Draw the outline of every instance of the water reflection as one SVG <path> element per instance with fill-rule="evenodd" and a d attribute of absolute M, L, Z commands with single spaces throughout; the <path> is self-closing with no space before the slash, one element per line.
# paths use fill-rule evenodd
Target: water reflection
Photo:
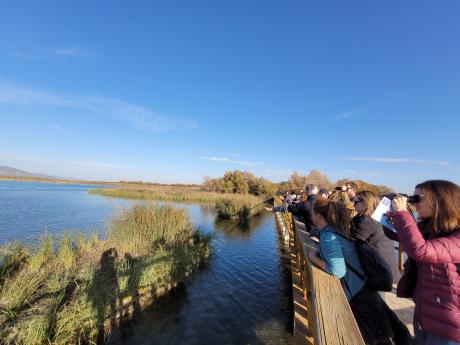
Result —
<path fill-rule="evenodd" d="M 263 213 L 254 216 L 246 220 L 242 221 L 235 220 L 231 219 L 226 219 L 216 218 L 214 222 L 214 228 L 225 235 L 235 239 L 246 239 L 251 237 L 253 232 L 261 226 L 267 219 L 267 217 L 274 217 L 268 213 Z"/>

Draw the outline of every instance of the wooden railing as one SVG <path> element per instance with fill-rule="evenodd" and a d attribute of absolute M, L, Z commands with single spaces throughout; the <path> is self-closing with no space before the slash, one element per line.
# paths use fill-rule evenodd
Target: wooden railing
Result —
<path fill-rule="evenodd" d="M 277 216 L 278 219 L 282 218 L 294 244 L 291 248 L 295 252 L 290 254 L 296 258 L 298 274 L 300 273 L 301 287 L 303 291 L 304 299 L 307 315 L 307 333 L 302 342 L 305 344 L 315 344 L 334 345 L 338 344 L 357 345 L 364 345 L 364 341 L 353 315 L 339 280 L 311 263 L 308 259 L 309 252 L 317 249 L 317 244 L 313 241 L 305 230 L 304 224 L 294 219 L 290 213 L 284 213 Z"/>

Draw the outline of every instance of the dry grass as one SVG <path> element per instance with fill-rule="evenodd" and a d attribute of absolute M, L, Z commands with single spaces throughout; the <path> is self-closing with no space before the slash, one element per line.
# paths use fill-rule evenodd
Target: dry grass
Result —
<path fill-rule="evenodd" d="M 144 203 L 135 206 L 113 220 L 107 241 L 99 239 L 94 235 L 64 235 L 57 246 L 51 236 L 46 235 L 34 250 L 29 250 L 19 244 L 1 247 L 0 273 L 0 344 L 95 344 L 102 339 L 113 323 L 115 310 L 120 300 L 133 295 L 141 288 L 159 288 L 182 281 L 209 253 L 209 238 L 193 230 L 188 214 L 184 211 L 167 206 L 160 207 L 150 203 Z"/>

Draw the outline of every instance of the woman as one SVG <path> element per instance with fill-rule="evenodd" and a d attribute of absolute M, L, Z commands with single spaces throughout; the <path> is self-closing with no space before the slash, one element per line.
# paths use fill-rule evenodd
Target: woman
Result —
<path fill-rule="evenodd" d="M 397 235 L 408 256 L 416 261 L 418 274 L 413 295 L 413 299 L 416 305 L 414 316 L 414 324 L 416 344 L 451 345 L 460 344 L 460 214 L 460 187 L 452 182 L 439 180 L 430 180 L 416 186 L 414 194 L 418 200 L 414 203 L 420 220 L 418 225 L 407 211 L 407 199 L 402 196 L 395 197 L 392 202 L 392 211 L 387 214 L 397 230 Z"/>
<path fill-rule="evenodd" d="M 325 271 L 341 279 L 344 291 L 364 339 L 367 344 L 393 344 L 392 340 L 393 334 L 388 308 L 377 292 L 369 289 L 360 277 L 364 275 L 357 253 L 355 244 L 350 239 L 350 219 L 349 212 L 342 202 L 324 199 L 319 199 L 313 205 L 313 220 L 320 232 L 319 252 L 311 252 L 309 256 L 311 261 Z"/>
<path fill-rule="evenodd" d="M 394 250 L 394 242 L 386 236 L 380 223 L 370 217 L 377 207 L 380 201 L 379 197 L 374 193 L 370 191 L 362 191 L 357 193 L 353 199 L 357 215 L 353 218 L 351 232 L 351 238 L 355 241 L 362 242 L 366 242 L 369 246 L 377 251 L 391 268 L 393 266 Z M 411 344 L 411 336 L 409 331 L 406 326 L 402 323 L 394 312 L 385 304 L 382 308 L 386 308 L 390 319 L 396 345 L 397 344 Z M 379 294 L 385 301 L 384 293 Z"/>
<path fill-rule="evenodd" d="M 362 191 L 357 193 L 353 199 L 357 215 L 353 218 L 351 232 L 351 238 L 356 241 L 362 241 L 367 243 L 373 248 L 383 257 L 390 267 L 392 267 L 394 252 L 394 245 L 393 241 L 387 238 L 384 233 L 382 225 L 370 217 L 377 207 L 380 201 L 379 197 L 371 191 Z"/>

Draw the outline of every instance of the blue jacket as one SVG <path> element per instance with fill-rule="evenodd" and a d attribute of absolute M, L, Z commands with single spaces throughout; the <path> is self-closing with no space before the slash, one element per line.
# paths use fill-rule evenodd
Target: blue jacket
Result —
<path fill-rule="evenodd" d="M 327 262 L 326 271 L 341 280 L 347 299 L 349 300 L 361 290 L 364 285 L 364 281 L 361 280 L 357 274 L 347 267 L 347 264 L 360 273 L 360 274 L 365 275 L 360 263 L 356 248 L 354 243 L 337 234 L 337 230 L 331 225 L 327 225 L 320 233 L 319 249 L 320 257 Z"/>

